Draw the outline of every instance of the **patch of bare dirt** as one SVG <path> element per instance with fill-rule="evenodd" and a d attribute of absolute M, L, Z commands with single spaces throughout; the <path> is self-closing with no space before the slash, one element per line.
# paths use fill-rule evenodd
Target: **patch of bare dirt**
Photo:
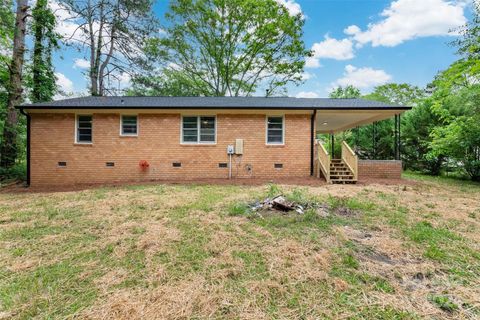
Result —
<path fill-rule="evenodd" d="M 384 306 L 393 305 L 402 310 L 409 311 L 415 310 L 415 312 L 423 317 L 436 317 L 454 319 L 462 318 L 469 319 L 475 319 L 475 314 L 461 307 L 465 301 L 471 301 L 480 296 L 480 289 L 469 289 L 449 281 L 448 276 L 437 263 L 425 259 L 416 252 L 407 248 L 400 239 L 395 239 L 394 230 L 384 230 L 372 232 L 366 232 L 349 227 L 340 227 L 336 229 L 343 238 L 356 242 L 360 249 L 356 255 L 361 262 L 361 269 L 371 275 L 375 275 L 388 280 L 394 289 L 394 293 L 372 292 L 365 303 L 379 303 Z M 455 294 L 460 308 L 457 313 L 449 314 L 441 310 L 429 300 L 429 296 L 442 294 L 447 291 Z"/>

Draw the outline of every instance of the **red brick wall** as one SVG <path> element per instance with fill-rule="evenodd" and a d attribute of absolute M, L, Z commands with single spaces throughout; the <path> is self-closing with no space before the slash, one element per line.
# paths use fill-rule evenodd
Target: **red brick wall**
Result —
<path fill-rule="evenodd" d="M 234 144 L 237 138 L 244 139 L 244 156 L 233 156 L 232 172 L 234 177 L 304 177 L 310 175 L 310 114 L 285 115 L 285 146 L 269 146 L 265 144 L 266 120 L 265 115 L 227 114 L 217 114 L 217 143 L 213 145 L 180 145 L 181 114 L 138 114 L 139 137 L 123 137 L 119 135 L 120 115 L 98 113 L 93 115 L 93 144 L 89 145 L 74 144 L 75 115 L 70 113 L 60 114 L 39 114 L 33 113 L 31 119 L 31 185 L 57 185 L 89 183 L 104 183 L 126 181 L 142 181 L 168 179 L 185 180 L 204 178 L 228 178 L 228 168 L 219 168 L 219 162 L 228 162 L 226 150 L 228 144 Z M 139 169 L 139 160 L 147 160 L 151 166 L 145 173 Z M 172 162 L 182 162 L 182 168 L 173 168 Z M 58 161 L 67 161 L 67 167 L 58 167 Z M 283 169 L 274 169 L 274 163 L 283 163 Z M 115 162 L 115 167 L 106 167 L 105 162 Z M 246 169 L 248 165 L 252 168 L 250 172 Z"/>
<path fill-rule="evenodd" d="M 402 162 L 393 160 L 359 160 L 358 165 L 358 180 L 373 178 L 380 179 L 400 179 L 402 171 Z"/>

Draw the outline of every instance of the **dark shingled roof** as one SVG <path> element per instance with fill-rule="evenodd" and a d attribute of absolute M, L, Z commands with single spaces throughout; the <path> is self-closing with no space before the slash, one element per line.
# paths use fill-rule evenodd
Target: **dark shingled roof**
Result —
<path fill-rule="evenodd" d="M 286 109 L 301 110 L 324 109 L 330 110 L 353 109 L 378 110 L 383 109 L 404 110 L 411 109 L 408 107 L 361 99 L 340 99 L 318 98 L 267 97 L 121 97 L 117 96 L 111 97 L 95 97 L 89 96 L 41 103 L 20 105 L 18 108 L 25 109 L 51 109 L 55 108 L 62 109 L 131 109 L 135 108 L 142 109 Z"/>

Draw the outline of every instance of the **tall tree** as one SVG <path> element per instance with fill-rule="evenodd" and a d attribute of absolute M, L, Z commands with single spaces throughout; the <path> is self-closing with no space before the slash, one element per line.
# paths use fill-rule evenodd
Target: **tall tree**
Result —
<path fill-rule="evenodd" d="M 183 73 L 172 70 L 164 70 L 157 75 L 138 75 L 133 78 L 131 87 L 128 89 L 126 94 L 132 96 L 200 96 L 203 92 L 198 91 L 193 82 L 193 80 Z"/>
<path fill-rule="evenodd" d="M 361 91 L 357 88 L 352 85 L 347 85 L 346 87 L 340 86 L 333 89 L 329 94 L 329 98 L 336 99 L 355 99 L 361 97 Z M 335 134 L 334 141 L 347 141 L 351 145 L 355 146 L 357 154 L 363 152 L 358 147 L 357 139 L 353 139 L 354 136 L 358 138 L 359 128 L 356 128 L 351 130 L 346 130 Z M 341 156 L 341 143 L 334 143 L 334 156 Z M 328 150 L 331 150 L 331 141 L 326 135 L 322 138 L 327 141 L 327 146 Z M 365 157 L 365 154 L 359 155 Z"/>
<path fill-rule="evenodd" d="M 5 65 L 6 61 L 3 57 L 6 55 L 6 49 L 11 49 L 12 43 L 15 16 L 13 10 L 12 12 L 13 6 L 13 0 L 5 0 L 0 3 L 0 55 L 2 58 L 0 61 L 0 65 Z"/>
<path fill-rule="evenodd" d="M 359 138 L 357 138 L 359 146 L 365 151 L 368 158 L 391 159 L 395 159 L 394 123 L 393 119 L 387 119 L 370 125 L 359 128 Z M 364 99 L 378 101 L 390 104 L 395 104 L 414 107 L 421 101 L 425 95 L 423 90 L 416 86 L 405 83 L 400 84 L 394 83 L 387 84 L 378 86 L 369 94 L 363 96 Z M 405 139 L 402 139 L 401 150 L 405 149 Z M 375 146 L 373 138 L 375 134 Z"/>
<path fill-rule="evenodd" d="M 13 1 L 7 0 L 0 3 L 0 132 L 3 132 L 3 125 L 6 113 L 6 107 L 8 95 L 7 87 L 8 81 L 9 71 L 8 67 L 11 59 L 11 51 L 13 43 L 13 37 L 15 25 L 15 17 L 13 9 Z M 0 142 L 2 140 L 0 135 Z"/>
<path fill-rule="evenodd" d="M 465 59 L 476 63 L 477 67 L 476 71 L 480 73 L 480 1 L 476 0 L 477 1 L 473 1 L 473 12 L 472 19 L 463 26 L 457 30 L 461 36 L 454 40 L 451 44 L 458 48 L 457 53 Z"/>
<path fill-rule="evenodd" d="M 351 85 L 344 86 L 346 87 L 339 86 L 331 91 L 329 94 L 330 99 L 331 98 L 338 99 L 344 98 L 342 99 L 353 98 L 359 98 L 361 97 L 361 93 L 359 89 Z"/>
<path fill-rule="evenodd" d="M 7 115 L 3 130 L 3 138 L 0 150 L 0 166 L 8 168 L 14 164 L 17 156 L 17 138 L 18 112 L 14 107 L 21 103 L 22 97 L 22 75 L 24 59 L 26 24 L 26 20 L 29 7 L 27 0 L 17 0 L 16 7 L 15 29 L 14 33 L 12 59 L 8 66 L 9 72 L 9 76 L 7 88 L 8 93 L 7 104 Z"/>
<path fill-rule="evenodd" d="M 162 62 L 159 68 L 179 72 L 192 80 L 194 91 L 206 96 L 248 96 L 263 88 L 268 96 L 283 91 L 287 83 L 299 84 L 302 80 L 302 73 L 305 62 L 305 57 L 310 55 L 302 39 L 304 20 L 300 14 L 295 16 L 290 15 L 287 9 L 274 0 L 173 0 L 165 17 L 167 23 L 164 27 L 165 35 L 151 42 L 147 49 L 152 58 Z"/>
<path fill-rule="evenodd" d="M 32 12 L 32 27 L 34 39 L 33 62 L 30 82 L 31 90 L 30 99 L 35 102 L 51 101 L 56 92 L 56 80 L 52 63 L 52 51 L 58 48 L 58 42 L 59 36 L 55 31 L 56 20 L 55 16 L 49 7 L 47 0 L 37 0 L 36 4 Z"/>
<path fill-rule="evenodd" d="M 439 73 L 433 83 L 432 105 L 431 110 L 440 120 L 440 124 L 431 130 L 430 155 L 434 157 L 445 156 L 453 166 L 463 170 L 472 180 L 480 181 L 480 64 L 480 2 L 475 0 L 472 20 L 460 29 L 460 37 L 452 43 L 457 46 L 461 59 L 455 62 L 446 70 Z"/>
<path fill-rule="evenodd" d="M 411 85 L 406 83 L 396 84 L 398 83 L 391 83 L 383 85 L 375 87 L 373 92 L 363 97 L 367 99 L 393 104 L 396 104 L 406 106 L 416 106 L 419 101 L 425 97 L 424 90 L 416 86 Z"/>
<path fill-rule="evenodd" d="M 78 23 L 76 30 L 67 40 L 72 42 L 88 51 L 90 66 L 89 74 L 91 95 L 100 96 L 111 93 L 113 89 L 108 84 L 110 78 L 120 81 L 122 74 L 134 74 L 135 69 L 143 66 L 145 62 L 143 58 L 143 49 L 146 39 L 158 30 L 158 24 L 152 9 L 153 1 L 149 0 L 90 0 L 84 1 L 64 0 L 60 3 L 72 16 L 72 20 Z"/>

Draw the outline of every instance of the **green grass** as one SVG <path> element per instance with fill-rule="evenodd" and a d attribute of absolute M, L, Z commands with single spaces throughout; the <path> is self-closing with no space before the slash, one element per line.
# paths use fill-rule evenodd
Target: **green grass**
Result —
<path fill-rule="evenodd" d="M 480 252 L 473 237 L 479 232 L 477 208 L 468 207 L 480 194 L 471 184 L 419 177 L 409 174 L 419 183 L 409 191 L 398 192 L 395 186 L 336 186 L 331 193 L 323 187 L 295 187 L 272 184 L 258 187 L 198 185 L 151 185 L 101 188 L 69 193 L 0 194 L 0 315 L 15 319 L 49 319 L 80 318 L 101 312 L 111 318 L 141 317 L 144 311 L 164 319 L 172 316 L 165 311 L 184 311 L 183 318 L 282 318 L 419 319 L 427 306 L 435 305 L 438 317 L 457 316 L 476 301 L 462 294 L 480 285 Z M 328 206 L 328 216 L 319 216 L 313 207 L 302 214 L 252 213 L 248 203 L 282 194 L 289 200 L 304 204 L 314 202 Z M 450 192 L 447 204 L 468 219 L 468 229 L 462 219 L 453 219 L 442 211 L 446 204 L 415 194 L 440 193 Z M 417 272 L 426 275 L 422 282 L 430 287 L 429 292 L 415 295 L 405 287 Z M 396 294 L 401 299 L 413 299 L 407 307 L 384 301 L 395 301 Z M 473 306 L 468 309 L 478 317 L 480 313 Z M 418 269 L 425 264 L 433 267 Z"/>
<path fill-rule="evenodd" d="M 462 192 L 476 192 L 480 191 L 480 183 L 457 177 L 451 176 L 453 177 L 445 176 L 432 176 L 410 171 L 406 171 L 401 175 L 405 178 L 414 180 L 419 181 L 432 183 L 445 186 L 451 186 L 456 187 Z"/>
<path fill-rule="evenodd" d="M 441 309 L 448 312 L 453 312 L 459 309 L 459 306 L 450 300 L 449 297 L 445 296 L 432 296 L 431 295 L 430 300 Z"/>

